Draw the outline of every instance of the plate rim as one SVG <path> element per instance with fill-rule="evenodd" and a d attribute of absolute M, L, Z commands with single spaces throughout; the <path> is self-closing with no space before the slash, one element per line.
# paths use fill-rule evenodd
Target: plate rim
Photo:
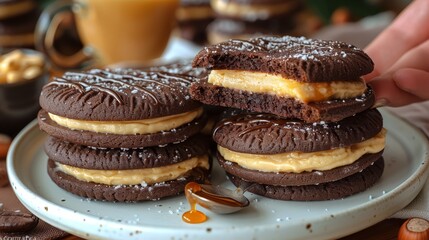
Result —
<path fill-rule="evenodd" d="M 84 217 L 88 220 L 98 221 L 97 217 L 74 211 L 59 205 L 44 198 L 38 195 L 27 187 L 18 177 L 13 166 L 14 156 L 20 143 L 25 140 L 26 136 L 33 133 L 33 131 L 40 131 L 37 127 L 37 118 L 30 123 L 16 136 L 11 145 L 7 158 L 7 168 L 10 181 L 13 190 L 23 205 L 36 215 L 46 222 L 66 231 L 81 237 L 88 237 L 87 232 L 82 229 L 81 231 L 75 229 L 48 218 L 35 207 L 27 204 L 26 199 L 22 199 L 23 196 L 16 194 L 19 188 L 31 197 L 36 198 L 40 201 L 48 205 L 66 212 Z M 407 201 L 403 202 L 398 210 L 391 211 L 390 215 L 401 209 L 410 203 L 418 194 L 426 181 L 429 174 L 429 153 L 428 155 L 429 142 L 425 134 L 419 129 L 406 120 L 385 109 L 381 109 L 384 118 L 387 116 L 406 125 L 414 130 L 415 134 L 425 142 L 422 143 L 426 152 L 425 157 L 421 162 L 422 163 L 405 181 L 398 185 L 386 194 L 378 197 L 370 202 L 363 203 L 350 208 L 343 212 L 335 215 L 338 217 L 343 217 L 340 215 L 345 215 L 368 208 L 386 201 L 391 200 L 391 195 L 400 194 L 396 192 L 410 191 L 410 186 L 417 185 L 418 191 L 414 191 L 414 196 Z M 159 226 L 149 226 L 139 225 L 137 226 L 130 226 L 130 228 L 138 228 L 146 232 L 160 232 L 170 229 Z M 388 217 L 389 214 L 383 214 L 369 220 L 366 227 L 370 226 Z M 207 231 L 202 228 L 185 228 L 191 234 L 200 234 Z M 260 226 L 264 228 L 273 228 L 274 223 Z M 421 183 L 418 180 L 423 178 L 426 180 Z M 337 237 L 353 233 L 347 232 Z M 325 219 L 327 217 L 321 216 L 319 220 Z M 117 222 L 110 221 L 111 224 L 117 224 Z M 361 226 L 360 229 L 355 228 L 354 231 L 363 229 Z M 232 229 L 222 228 L 223 231 Z M 124 225 L 118 224 L 123 227 Z"/>

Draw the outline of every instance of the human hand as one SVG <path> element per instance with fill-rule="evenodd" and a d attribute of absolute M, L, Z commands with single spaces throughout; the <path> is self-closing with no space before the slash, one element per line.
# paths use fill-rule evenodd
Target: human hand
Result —
<path fill-rule="evenodd" d="M 394 22 L 375 39 L 365 50 L 375 63 L 375 70 L 364 78 L 375 91 L 377 105 L 400 106 L 420 101 L 429 100 L 429 28 L 427 25 L 429 22 L 429 0 L 415 0 L 396 18 Z"/>

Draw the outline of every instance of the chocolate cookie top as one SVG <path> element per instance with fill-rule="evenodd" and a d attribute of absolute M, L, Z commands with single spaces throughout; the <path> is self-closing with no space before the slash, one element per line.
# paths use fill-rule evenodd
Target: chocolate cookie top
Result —
<path fill-rule="evenodd" d="M 150 71 L 154 71 L 167 72 L 173 74 L 181 74 L 199 78 L 205 77 L 208 74 L 208 70 L 204 68 L 196 68 L 192 67 L 192 59 L 182 59 L 168 64 L 144 68 L 141 70 Z"/>
<path fill-rule="evenodd" d="M 191 83 L 196 81 L 196 78 L 189 76 L 164 72 L 147 72 L 136 70 L 126 69 L 94 69 L 83 73 L 71 72 L 65 73 L 62 77 L 56 78 L 43 88 L 40 98 L 40 104 L 43 109 L 51 113 L 68 118 L 99 121 L 111 121 L 147 119 L 183 113 L 194 110 L 202 105 L 191 99 L 188 92 Z"/>
<path fill-rule="evenodd" d="M 258 154 L 274 154 L 294 151 L 309 152 L 319 151 L 348 146 L 358 143 L 373 137 L 382 130 L 383 122 L 381 114 L 375 109 L 371 109 L 342 120 L 337 122 L 323 122 L 307 123 L 297 120 L 280 118 L 274 115 L 262 114 L 242 114 L 226 118 L 218 123 L 215 128 L 213 134 L 213 138 L 217 144 L 230 150 L 238 152 Z"/>
<path fill-rule="evenodd" d="M 277 74 L 303 82 L 353 81 L 358 80 L 361 76 L 372 72 L 374 64 L 367 54 L 360 49 L 352 45 L 337 41 L 333 41 L 309 39 L 302 37 L 293 37 L 289 36 L 279 37 L 270 37 L 253 38 L 249 40 L 231 40 L 212 46 L 206 47 L 197 54 L 193 62 L 193 67 L 204 67 L 210 69 L 218 69 L 241 70 L 256 71 Z"/>
<path fill-rule="evenodd" d="M 45 151 L 49 158 L 57 162 L 68 165 L 86 169 L 109 170 L 115 170 L 136 169 L 160 167 L 181 162 L 196 157 L 204 156 L 208 154 L 208 141 L 203 137 L 198 135 L 190 138 L 183 142 L 154 147 L 136 148 L 132 149 L 122 148 L 115 149 L 90 147 L 69 143 L 50 136 L 45 143 Z"/>

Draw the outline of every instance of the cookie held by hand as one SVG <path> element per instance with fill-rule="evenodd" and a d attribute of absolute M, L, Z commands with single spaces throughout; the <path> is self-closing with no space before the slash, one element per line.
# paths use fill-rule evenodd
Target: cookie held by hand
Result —
<path fill-rule="evenodd" d="M 202 67 L 212 70 L 207 78 L 192 85 L 190 91 L 193 98 L 207 104 L 232 107 L 255 112 L 269 113 L 288 118 L 298 118 L 307 122 L 326 121 L 332 122 L 340 120 L 370 108 L 374 103 L 374 94 L 361 77 L 373 71 L 373 62 L 361 49 L 343 42 L 318 40 L 286 36 L 284 37 L 263 37 L 246 40 L 232 40 L 204 48 L 198 53 L 193 62 L 193 67 Z"/>

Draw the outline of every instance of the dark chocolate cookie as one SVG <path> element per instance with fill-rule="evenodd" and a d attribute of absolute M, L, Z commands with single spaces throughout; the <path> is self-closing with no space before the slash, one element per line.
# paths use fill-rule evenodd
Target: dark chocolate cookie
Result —
<path fill-rule="evenodd" d="M 383 151 L 375 154 L 367 154 L 351 164 L 324 171 L 317 171 L 297 173 L 291 173 L 281 172 L 277 173 L 271 172 L 265 172 L 243 168 L 237 164 L 226 160 L 219 154 L 217 159 L 223 169 L 230 174 L 238 177 L 248 182 L 256 182 L 260 184 L 280 186 L 291 186 L 314 185 L 329 182 L 337 181 L 351 175 L 359 172 L 373 164 L 376 161 L 381 158 Z"/>
<path fill-rule="evenodd" d="M 209 178 L 209 171 L 201 168 L 195 168 L 189 172 L 186 176 L 176 180 L 144 186 L 140 185 L 117 185 L 113 186 L 81 181 L 60 171 L 55 171 L 55 162 L 52 160 L 48 160 L 48 173 L 52 180 L 60 187 L 67 191 L 82 197 L 94 199 L 118 202 L 128 202 L 150 200 L 158 200 L 161 198 L 178 195 L 183 192 L 186 184 L 191 181 L 203 183 Z"/>
<path fill-rule="evenodd" d="M 166 146 L 161 146 L 132 149 L 110 149 L 89 147 L 65 142 L 53 137 L 49 137 L 45 144 L 45 151 L 48 157 L 54 161 L 64 164 L 86 169 L 111 170 L 137 169 L 159 167 L 177 163 L 195 157 L 207 155 L 208 151 L 208 142 L 202 135 L 190 137 L 185 142 L 167 144 Z"/>
<path fill-rule="evenodd" d="M 27 232 L 33 229 L 37 226 L 39 222 L 39 218 L 38 218 L 34 215 L 30 213 L 21 212 L 13 211 L 0 211 L 0 233 L 10 233 Z"/>
<path fill-rule="evenodd" d="M 212 69 L 242 70 L 263 72 L 281 75 L 287 78 L 302 82 L 356 81 L 363 75 L 370 73 L 373 69 L 373 63 L 369 56 L 360 49 L 352 45 L 336 41 L 317 40 L 298 37 L 285 36 L 283 37 L 265 37 L 255 38 L 248 40 L 232 40 L 212 46 L 206 47 L 197 54 L 193 62 L 193 67 L 201 67 Z"/>
<path fill-rule="evenodd" d="M 111 69 L 102 70 L 98 69 L 94 69 L 83 73 L 65 73 L 62 77 L 56 78 L 43 88 L 40 98 L 40 104 L 43 109 L 50 113 L 64 117 L 74 119 L 96 121 L 111 121 L 140 120 L 161 117 L 183 113 L 195 110 L 202 105 L 189 97 L 189 88 L 192 82 L 197 81 L 194 77 L 163 72 L 145 72 L 137 70 Z"/>
<path fill-rule="evenodd" d="M 173 74 L 181 74 L 190 76 L 195 77 L 199 79 L 204 77 L 208 75 L 208 70 L 204 68 L 196 68 L 192 67 L 192 59 L 182 59 L 167 64 L 161 65 L 142 68 L 143 72 L 144 71 L 167 72 Z"/>
<path fill-rule="evenodd" d="M 241 114 L 225 118 L 216 125 L 213 132 L 213 138 L 217 144 L 230 150 L 238 152 L 258 154 L 274 154 L 294 151 L 307 152 L 313 152 L 348 146 L 370 139 L 379 133 L 383 127 L 383 118 L 379 111 L 374 108 L 336 122 L 321 122 L 307 123 L 298 120 L 281 118 L 274 115 L 264 114 Z"/>
<path fill-rule="evenodd" d="M 48 117 L 47 111 L 41 110 L 38 115 L 38 121 L 40 129 L 52 136 L 66 141 L 86 146 L 110 148 L 137 148 L 162 145 L 174 142 L 180 142 L 199 132 L 204 127 L 207 120 L 206 114 L 197 119 L 191 122 L 174 129 L 157 133 L 147 134 L 124 135 L 99 133 L 88 131 L 73 130 L 59 125 Z"/>
<path fill-rule="evenodd" d="M 272 94 L 258 93 L 247 91 L 231 89 L 210 84 L 204 80 L 193 84 L 190 89 L 190 93 L 193 99 L 200 101 L 205 104 L 212 105 L 235 108 L 262 113 L 269 113 L 288 118 L 296 118 L 301 119 L 307 122 L 314 122 L 321 121 L 332 122 L 340 120 L 370 108 L 375 103 L 375 97 L 372 90 L 369 86 L 363 95 L 354 98 L 339 100 L 332 100 L 317 102 L 304 103 L 293 98 L 284 97 L 280 97 Z"/>
<path fill-rule="evenodd" d="M 228 174 L 230 180 L 237 186 L 250 185 L 248 191 L 265 197 L 282 200 L 307 201 L 313 201 L 326 200 L 339 199 L 364 191 L 373 185 L 382 175 L 384 167 L 384 161 L 382 157 L 372 165 L 362 171 L 337 181 L 319 184 L 317 185 L 289 186 L 287 187 L 281 186 L 267 185 L 249 182 L 247 182 L 238 177 Z"/>

